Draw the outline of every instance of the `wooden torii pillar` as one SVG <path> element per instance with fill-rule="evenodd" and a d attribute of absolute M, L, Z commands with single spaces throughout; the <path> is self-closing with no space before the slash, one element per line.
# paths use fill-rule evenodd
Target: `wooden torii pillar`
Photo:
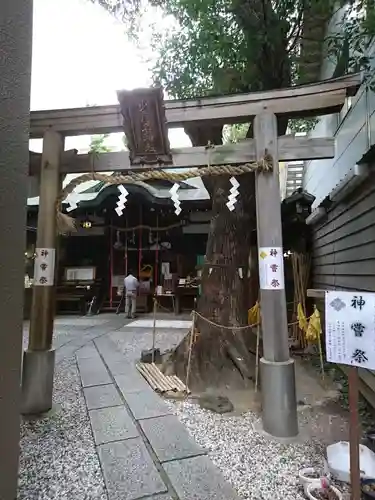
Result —
<path fill-rule="evenodd" d="M 289 351 L 286 302 L 284 280 L 282 231 L 281 216 L 281 200 L 279 178 L 279 168 L 277 126 L 276 116 L 271 113 L 263 113 L 256 116 L 254 122 L 254 132 L 256 143 L 257 158 L 261 160 L 267 153 L 272 159 L 274 169 L 270 172 L 262 172 L 256 173 L 256 208 L 261 316 L 263 339 L 263 357 L 260 361 L 262 394 L 262 414 L 264 431 L 273 436 L 290 438 L 298 435 L 298 429 L 294 360 L 290 358 Z"/>
<path fill-rule="evenodd" d="M 40 198 L 38 214 L 36 253 L 34 269 L 34 280 L 28 349 L 24 352 L 23 359 L 22 384 L 22 403 L 21 410 L 23 414 L 41 414 L 51 409 L 52 405 L 53 385 L 55 358 L 55 351 L 52 347 L 53 329 L 55 310 L 55 263 L 57 239 L 55 208 L 56 201 L 60 187 L 60 169 L 64 148 L 64 137 L 59 133 L 51 129 L 44 134 L 42 159 L 39 178 L 40 192 Z"/>
<path fill-rule="evenodd" d="M 184 101 L 166 101 L 163 106 L 152 106 L 157 111 L 161 133 L 165 133 L 163 120 L 164 112 L 169 126 L 183 126 L 192 122 L 238 123 L 254 117 L 255 139 L 244 141 L 236 145 L 216 146 L 212 152 L 198 147 L 172 150 L 157 168 L 176 168 L 197 167 L 212 165 L 236 165 L 262 159 L 267 155 L 272 158 L 273 170 L 269 172 L 260 171 L 256 173 L 257 219 L 260 276 L 263 347 L 264 356 L 261 361 L 263 425 L 265 431 L 274 437 L 295 437 L 298 433 L 295 386 L 294 362 L 289 356 L 283 265 L 280 195 L 278 161 L 285 161 L 331 158 L 335 156 L 333 139 L 277 136 L 276 115 L 286 115 L 290 117 L 314 116 L 339 112 L 349 91 L 357 89 L 361 81 L 361 75 L 351 75 L 345 77 L 309 85 L 267 92 Z M 31 137 L 41 137 L 51 126 L 62 134 L 72 135 L 120 131 L 123 126 L 118 106 L 37 112 L 31 118 Z M 25 394 L 30 394 L 30 387 L 37 391 L 37 381 L 43 385 L 46 394 L 40 400 L 43 404 L 52 399 L 51 378 L 53 374 L 53 357 L 48 358 L 53 324 L 51 320 L 52 303 L 50 299 L 54 286 L 52 282 L 49 292 L 34 291 L 40 298 L 35 299 L 32 314 L 37 318 L 37 304 L 40 311 L 44 311 L 41 319 L 43 323 L 34 328 L 31 340 L 34 350 L 44 351 L 44 355 L 34 354 L 35 360 L 44 356 L 43 382 L 38 375 L 38 360 L 32 370 L 24 373 Z M 95 172 L 136 170 L 126 153 L 103 153 L 95 162 Z M 92 166 L 88 155 L 79 155 L 72 161 L 63 161 L 59 167 L 61 173 L 90 172 Z M 53 141 L 56 147 L 43 149 L 43 155 L 58 171 L 57 138 Z M 47 218 L 39 214 L 38 233 L 46 234 Z M 41 210 L 47 194 L 47 185 L 42 183 L 40 196 Z M 44 332 L 37 343 L 36 335 L 37 329 Z M 34 381 L 32 385 L 27 384 L 27 372 Z M 34 164 L 29 170 L 33 173 L 40 171 Z M 48 205 L 52 207 L 52 196 Z M 141 164 L 147 163 L 142 159 Z"/>

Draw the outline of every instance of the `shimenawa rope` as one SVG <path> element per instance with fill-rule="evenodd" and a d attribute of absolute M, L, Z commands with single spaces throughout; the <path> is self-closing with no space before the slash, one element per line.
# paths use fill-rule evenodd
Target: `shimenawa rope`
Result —
<path fill-rule="evenodd" d="M 164 170 L 151 170 L 111 176 L 93 172 L 94 162 L 92 162 L 92 169 L 91 173 L 84 174 L 72 180 L 60 193 L 56 201 L 56 208 L 59 231 L 63 233 L 74 229 L 74 219 L 61 212 L 61 205 L 68 195 L 72 193 L 77 186 L 85 182 L 95 180 L 115 185 L 130 183 L 135 184 L 139 182 L 155 179 L 164 180 L 168 180 L 172 182 L 177 182 L 196 177 L 215 176 L 225 175 L 238 176 L 243 174 L 258 171 L 268 171 L 272 170 L 272 157 L 268 154 L 260 160 L 236 166 L 226 165 L 220 165 L 214 167 L 210 164 L 206 167 L 190 169 L 184 172 L 172 172 Z"/>

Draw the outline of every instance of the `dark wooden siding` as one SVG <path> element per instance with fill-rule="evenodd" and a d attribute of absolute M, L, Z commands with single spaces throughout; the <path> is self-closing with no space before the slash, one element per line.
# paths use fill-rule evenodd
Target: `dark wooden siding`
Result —
<path fill-rule="evenodd" d="M 313 287 L 319 289 L 357 290 L 375 292 L 375 172 L 369 179 L 344 201 L 329 211 L 327 219 L 313 227 L 313 265 L 312 269 Z M 362 394 L 372 407 L 375 408 L 375 371 L 359 369 L 360 385 L 360 390 Z M 324 301 L 317 301 L 318 307 L 324 317 Z M 347 366 L 341 366 L 342 370 L 347 374 Z"/>
<path fill-rule="evenodd" d="M 313 259 L 312 278 L 314 288 L 323 289 L 353 290 L 370 291 L 375 292 L 375 173 L 344 201 L 329 211 L 327 219 L 313 227 L 312 252 Z"/>

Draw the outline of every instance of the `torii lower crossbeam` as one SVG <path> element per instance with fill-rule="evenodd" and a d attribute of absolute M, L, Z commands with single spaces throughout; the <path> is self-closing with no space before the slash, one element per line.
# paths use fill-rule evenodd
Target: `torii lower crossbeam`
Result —
<path fill-rule="evenodd" d="M 208 149 L 204 147 L 177 148 L 172 150 L 173 160 L 172 165 L 153 165 L 151 169 L 180 168 L 186 168 L 203 167 L 209 165 L 236 165 L 256 161 L 256 149 L 255 140 L 249 139 L 236 144 L 221 145 Z M 135 170 L 145 170 L 144 166 L 132 166 L 129 159 L 129 155 L 127 151 L 102 153 L 95 158 L 87 154 L 74 154 L 74 151 L 65 151 L 60 168 L 60 174 L 74 173 L 101 172 Z M 307 159 L 318 159 L 333 158 L 335 154 L 335 143 L 333 138 L 314 138 L 287 136 L 279 136 L 278 141 L 278 151 L 280 161 L 295 161 Z M 41 154 L 30 152 L 30 175 L 40 175 Z"/>

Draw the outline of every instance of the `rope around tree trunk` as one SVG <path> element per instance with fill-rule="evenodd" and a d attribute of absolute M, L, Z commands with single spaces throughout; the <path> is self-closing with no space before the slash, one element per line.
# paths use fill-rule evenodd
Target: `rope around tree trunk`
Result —
<path fill-rule="evenodd" d="M 60 234 L 66 234 L 75 230 L 75 219 L 61 212 L 61 205 L 68 195 L 72 193 L 77 186 L 85 182 L 92 180 L 102 181 L 108 184 L 116 185 L 134 183 L 155 179 L 166 180 L 173 182 L 183 181 L 191 178 L 198 177 L 227 175 L 238 176 L 247 173 L 258 171 L 266 172 L 272 170 L 273 161 L 271 155 L 266 155 L 263 159 L 253 162 L 237 166 L 226 165 L 214 166 L 210 165 L 206 167 L 191 169 L 185 172 L 173 172 L 162 170 L 150 170 L 142 172 L 130 172 L 126 174 L 111 176 L 95 172 L 84 174 L 71 181 L 61 192 L 56 201 L 56 205 L 57 227 Z"/>

